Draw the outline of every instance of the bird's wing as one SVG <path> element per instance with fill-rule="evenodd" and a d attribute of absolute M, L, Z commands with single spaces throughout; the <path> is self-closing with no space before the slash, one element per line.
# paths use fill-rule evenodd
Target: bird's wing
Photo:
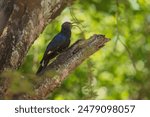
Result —
<path fill-rule="evenodd" d="M 64 43 L 66 39 L 66 38 L 63 34 L 59 33 L 61 34 L 56 35 L 52 41 L 51 41 L 47 47 L 46 51 L 45 52 L 45 53 L 50 54 L 50 53 L 58 50 Z"/>
<path fill-rule="evenodd" d="M 60 33 L 61 34 L 56 35 L 53 39 L 48 45 L 45 52 L 43 57 L 40 63 L 41 63 L 42 66 L 44 66 L 44 60 L 47 56 L 52 54 L 52 55 L 57 52 L 57 51 L 64 43 L 66 39 L 66 37 Z"/>

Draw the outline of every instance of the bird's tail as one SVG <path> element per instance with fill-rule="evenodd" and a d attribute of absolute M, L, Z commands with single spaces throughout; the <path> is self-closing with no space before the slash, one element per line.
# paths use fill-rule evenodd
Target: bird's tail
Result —
<path fill-rule="evenodd" d="M 48 55 L 43 57 L 43 58 L 40 63 L 40 66 L 36 73 L 36 75 L 39 75 L 41 72 L 42 71 L 46 68 L 50 60 L 57 56 L 59 54 L 57 53 L 52 53 Z"/>

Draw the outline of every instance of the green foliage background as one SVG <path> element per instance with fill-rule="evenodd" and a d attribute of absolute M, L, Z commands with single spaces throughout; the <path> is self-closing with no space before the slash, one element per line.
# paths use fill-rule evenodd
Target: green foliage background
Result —
<path fill-rule="evenodd" d="M 88 38 L 94 34 L 103 34 L 112 39 L 106 45 L 106 46 L 96 53 L 89 58 L 73 72 L 69 75 L 67 79 L 63 82 L 62 86 L 56 90 L 53 94 L 49 96 L 49 99 L 150 99 L 150 34 L 150 0 L 78 0 L 74 5 L 69 8 L 66 8 L 59 17 L 57 17 L 55 21 L 48 25 L 44 31 L 35 42 L 31 48 L 27 56 L 23 65 L 20 69 L 20 72 L 25 73 L 35 73 L 37 69 L 46 47 L 49 42 L 60 29 L 61 24 L 66 21 L 75 21 L 75 17 L 81 22 L 78 24 L 83 31 L 86 38 Z M 78 28 L 72 28 L 72 37 L 71 39 L 73 44 L 77 39 L 83 38 L 82 32 Z"/>

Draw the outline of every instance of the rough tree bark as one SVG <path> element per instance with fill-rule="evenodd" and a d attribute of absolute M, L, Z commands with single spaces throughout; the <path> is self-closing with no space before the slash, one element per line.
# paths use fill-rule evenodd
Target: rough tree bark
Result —
<path fill-rule="evenodd" d="M 0 73 L 9 69 L 17 69 L 22 64 L 23 60 L 27 53 L 30 47 L 39 35 L 43 30 L 47 23 L 51 22 L 55 17 L 59 15 L 64 8 L 72 4 L 74 0 L 56 0 L 58 1 L 50 0 L 1 0 L 0 3 Z M 42 71 L 41 75 L 39 77 L 37 81 L 31 82 L 32 86 L 32 95 L 27 92 L 21 92 L 13 94 L 9 90 L 12 79 L 8 77 L 0 78 L 0 99 L 6 99 L 10 95 L 11 99 L 45 99 L 48 94 L 52 93 L 56 88 L 60 86 L 63 81 L 70 73 L 73 70 L 79 65 L 87 58 L 95 52 L 106 43 L 109 39 L 105 38 L 105 36 L 101 35 L 93 35 L 90 39 L 86 40 L 80 40 L 78 41 L 66 51 L 59 55 L 55 61 L 48 66 L 46 70 Z M 29 79 L 20 79 L 24 81 Z M 38 76 L 33 76 L 36 77 Z"/>

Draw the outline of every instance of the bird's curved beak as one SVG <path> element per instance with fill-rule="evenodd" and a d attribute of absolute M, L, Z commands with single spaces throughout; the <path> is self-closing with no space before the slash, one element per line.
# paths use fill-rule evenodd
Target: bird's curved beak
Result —
<path fill-rule="evenodd" d="M 76 22 L 71 22 L 73 23 L 69 23 L 71 24 L 71 29 L 73 26 L 77 26 L 76 23 Z"/>
<path fill-rule="evenodd" d="M 71 22 L 71 28 L 74 27 L 78 27 L 79 29 L 79 26 L 75 23 L 77 22 L 73 22 L 72 24 Z"/>
<path fill-rule="evenodd" d="M 73 24 L 75 23 L 70 23 L 71 29 L 74 25 Z"/>

